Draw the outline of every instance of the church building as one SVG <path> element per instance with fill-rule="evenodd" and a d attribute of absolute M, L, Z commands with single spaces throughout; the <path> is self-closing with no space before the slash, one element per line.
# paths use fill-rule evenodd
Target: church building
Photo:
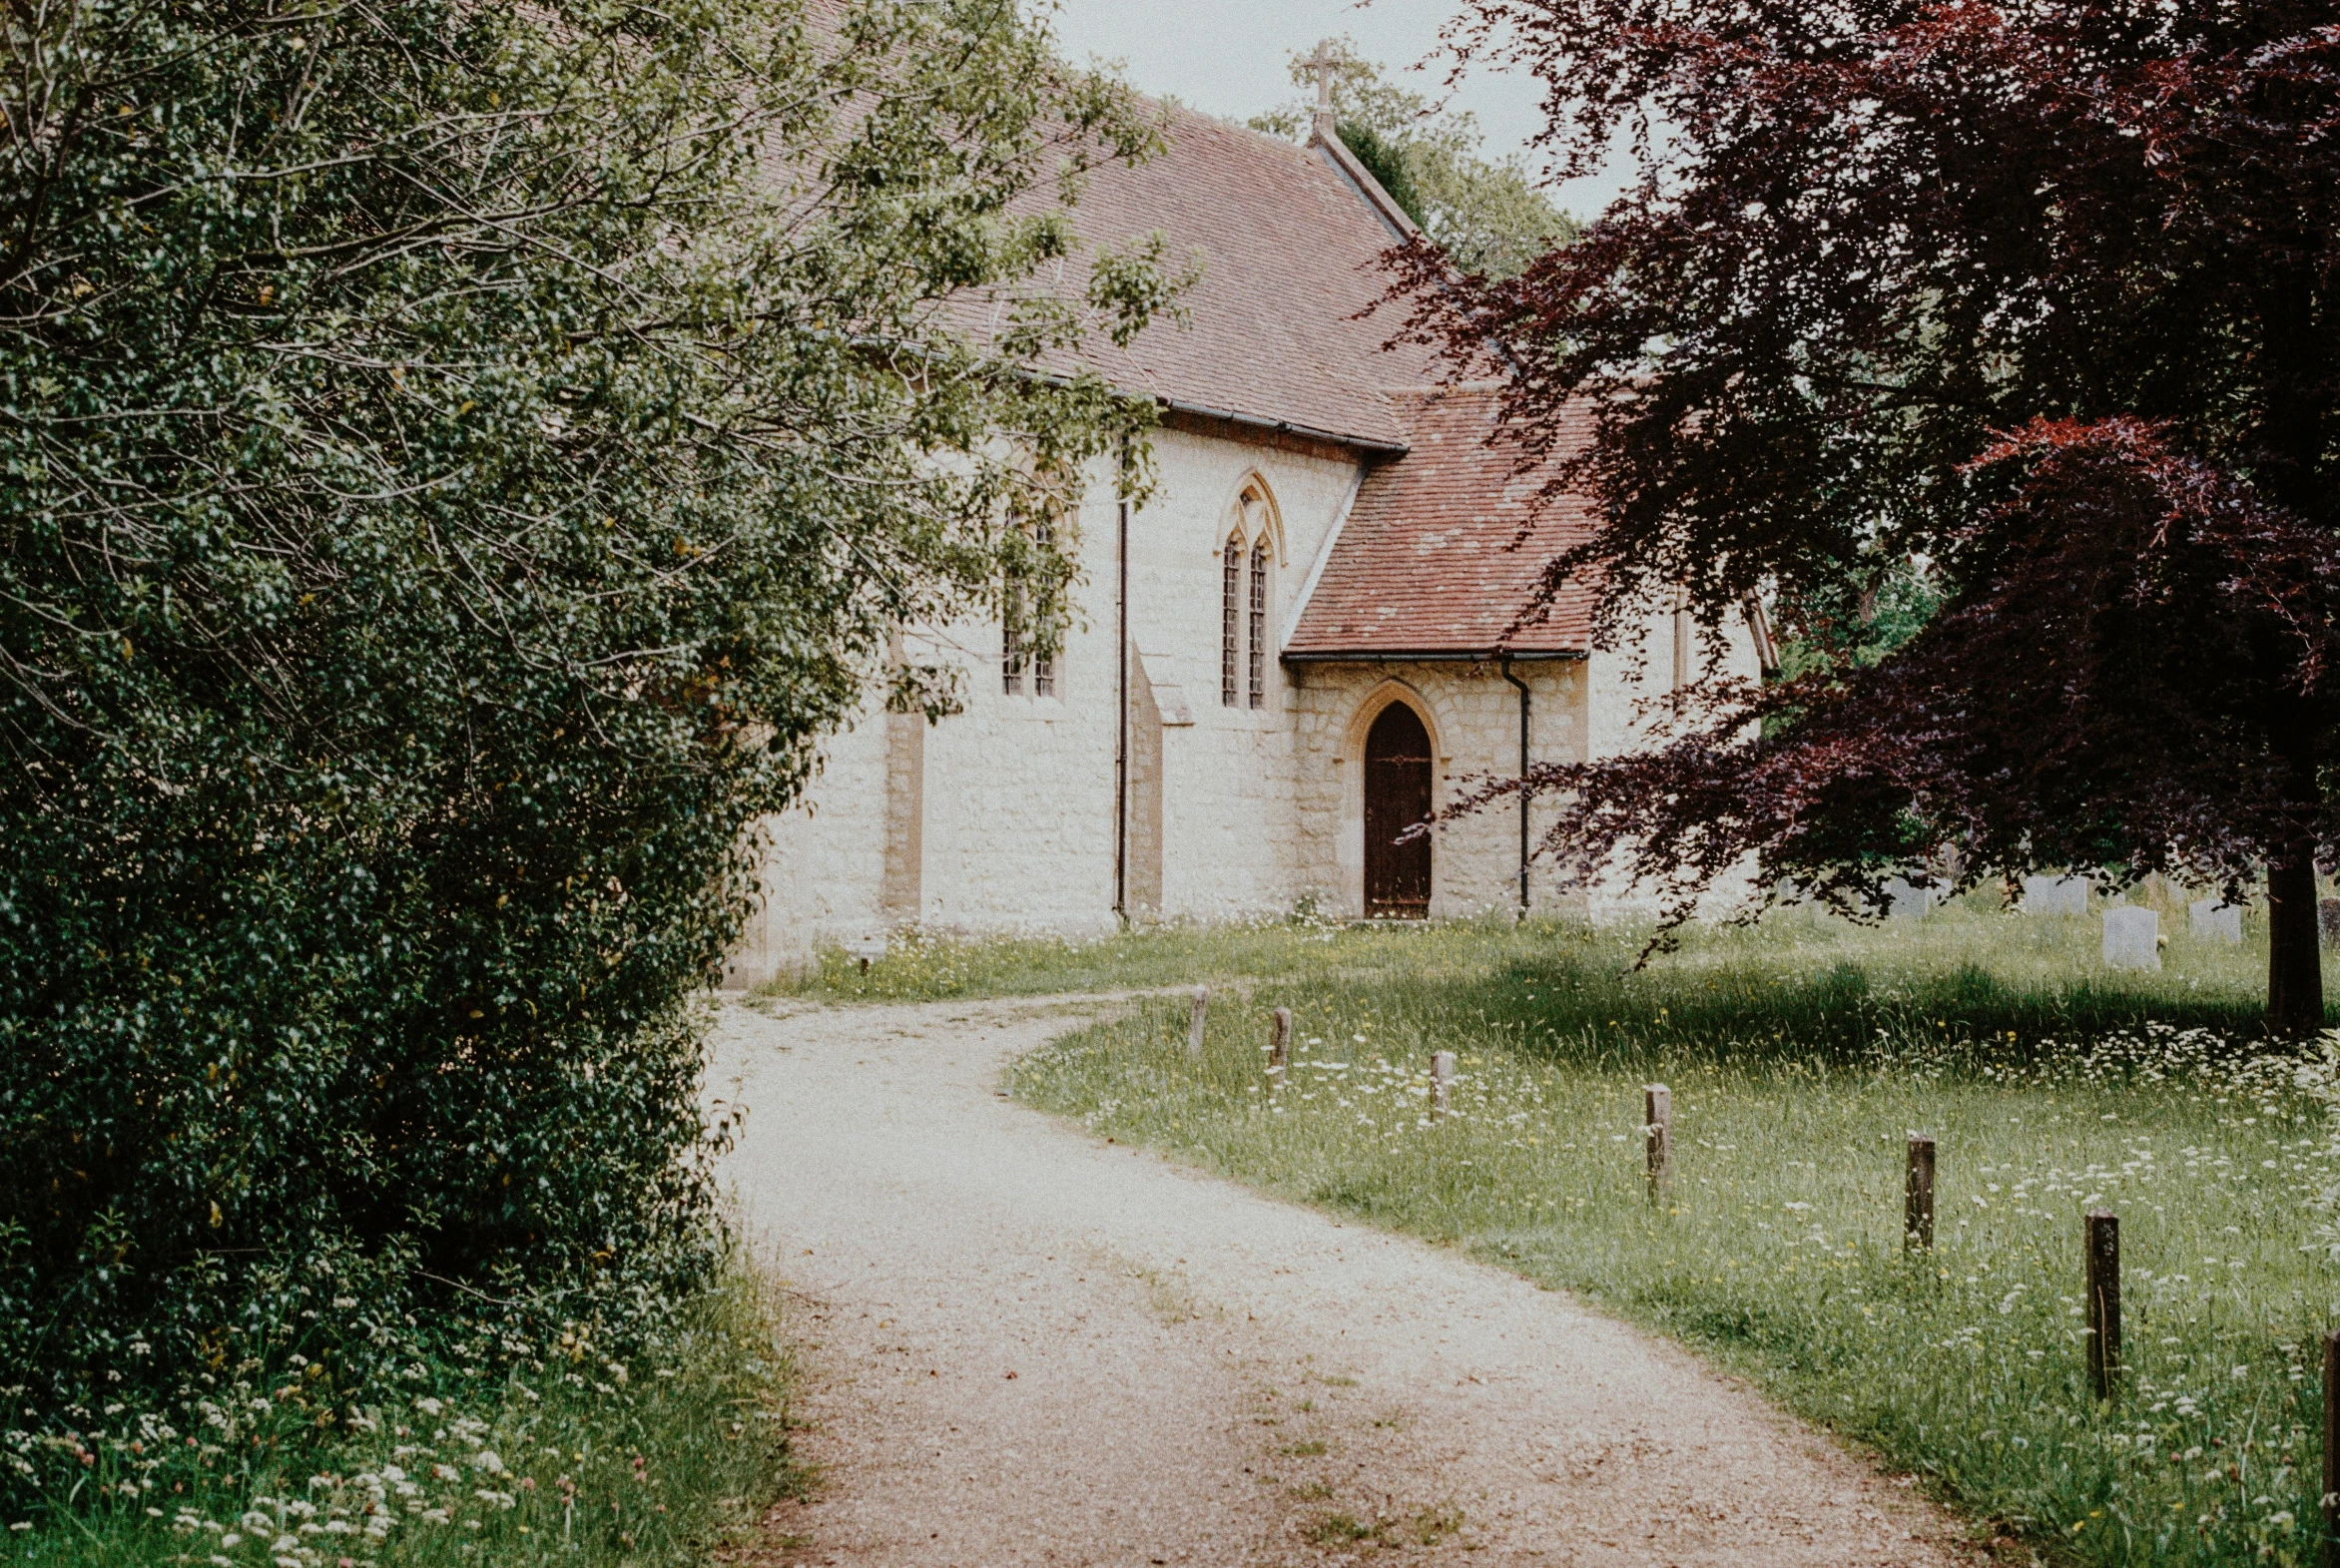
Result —
<path fill-rule="evenodd" d="M 1078 580 L 1060 653 L 1035 660 L 995 623 L 922 629 L 918 657 L 964 669 L 965 711 L 932 724 L 878 705 L 830 741 L 807 800 L 768 824 L 762 902 L 733 964 L 732 983 L 757 984 L 836 944 L 863 951 L 900 930 L 1098 934 L 1125 922 L 1234 919 L 1311 907 L 1329 915 L 1413 918 L 1588 905 L 1540 888 L 1528 857 L 1539 813 L 1511 800 L 1411 839 L 1402 835 L 1482 778 L 1515 776 L 1526 763 L 1610 756 L 1641 743 L 1644 704 L 1691 675 L 1698 652 L 1687 612 L 1661 606 L 1642 619 L 1638 646 L 1593 650 L 1590 591 L 1570 587 L 1539 623 L 1514 627 L 1545 562 L 1589 526 L 1573 498 L 1539 508 L 1507 450 L 1489 450 L 1495 387 L 1446 384 L 1424 350 L 1385 349 L 1394 317 L 1357 317 L 1388 285 L 1378 258 L 1414 226 L 1321 118 L 1306 146 L 1180 110 L 1161 158 L 1096 171 L 1073 220 L 1091 244 L 1162 231 L 1174 258 L 1199 249 L 1205 264 L 1182 325 L 1165 318 L 1097 362 L 1112 382 L 1157 404 L 1155 494 L 1142 508 L 1119 504 L 1111 466 L 1100 465 L 1077 521 Z M 1759 627 L 1732 626 L 1731 668 L 1757 674 Z"/>

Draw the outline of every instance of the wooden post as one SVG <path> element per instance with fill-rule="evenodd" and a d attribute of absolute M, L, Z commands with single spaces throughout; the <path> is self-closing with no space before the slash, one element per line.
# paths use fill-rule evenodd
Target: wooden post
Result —
<path fill-rule="evenodd" d="M 1670 1127 L 1671 1102 L 1670 1089 L 1662 1084 L 1645 1085 L 1645 1131 L 1648 1193 L 1651 1204 L 1662 1203 L 1669 1190 L 1672 1173 Z"/>
<path fill-rule="evenodd" d="M 1454 1052 L 1442 1051 L 1434 1054 L 1432 1072 L 1431 1116 L 1434 1121 L 1444 1120 L 1450 1108 L 1451 1083 L 1456 1073 L 1457 1058 Z"/>
<path fill-rule="evenodd" d="M 1908 1139 L 1905 1214 L 1905 1252 L 1931 1252 L 1934 1246 L 1936 1153 L 1935 1140 L 1929 1136 L 1913 1134 Z"/>
<path fill-rule="evenodd" d="M 1203 1055 L 1206 1020 L 1210 989 L 1206 986 L 1196 986 L 1192 994 L 1190 1024 L 1187 1045 L 1189 1054 L 1198 1059 Z"/>
<path fill-rule="evenodd" d="M 2106 1211 L 2090 1211 L 2085 1218 L 2085 1270 L 2086 1361 L 2091 1393 L 2097 1401 L 2113 1398 L 2120 1376 L 2120 1326 L 2118 1222 L 2116 1216 Z"/>
<path fill-rule="evenodd" d="M 1289 1007 L 1279 1007 L 1273 1010 L 1268 1055 L 1267 1081 L 1268 1093 L 1272 1096 L 1282 1087 L 1288 1074 L 1292 1015 Z"/>
<path fill-rule="evenodd" d="M 2340 1568 L 2340 1332 L 2327 1332 L 2323 1339 L 2323 1451 L 2321 1509 L 2324 1537 L 2320 1559 L 2321 1568 Z"/>

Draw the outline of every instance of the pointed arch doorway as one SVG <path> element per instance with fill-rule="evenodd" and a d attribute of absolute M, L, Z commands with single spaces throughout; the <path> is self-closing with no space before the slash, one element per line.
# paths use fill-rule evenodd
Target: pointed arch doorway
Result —
<path fill-rule="evenodd" d="M 1373 723 L 1365 744 L 1364 813 L 1366 914 L 1370 917 L 1427 918 L 1432 884 L 1432 837 L 1428 833 L 1399 843 L 1400 834 L 1432 813 L 1432 748 L 1422 718 L 1405 702 L 1391 702 Z"/>

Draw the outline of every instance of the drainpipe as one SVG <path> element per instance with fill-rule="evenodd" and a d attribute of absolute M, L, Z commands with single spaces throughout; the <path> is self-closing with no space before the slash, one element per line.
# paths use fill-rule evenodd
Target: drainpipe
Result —
<path fill-rule="evenodd" d="M 1519 731 L 1518 754 L 1518 774 L 1523 781 L 1529 767 L 1531 708 L 1531 689 L 1513 673 L 1511 656 L 1506 652 L 1498 656 L 1501 677 L 1518 692 Z M 1529 909 L 1530 828 L 1528 794 L 1523 785 L 1519 797 L 1518 896 L 1521 916 Z"/>
<path fill-rule="evenodd" d="M 1130 506 L 1126 489 L 1129 474 L 1130 442 L 1125 435 L 1120 447 L 1117 475 L 1117 524 L 1115 614 L 1117 638 L 1116 733 L 1114 752 L 1115 793 L 1115 829 L 1113 910 L 1123 927 L 1128 924 L 1127 887 L 1129 820 L 1129 769 L 1130 699 L 1129 560 Z"/>

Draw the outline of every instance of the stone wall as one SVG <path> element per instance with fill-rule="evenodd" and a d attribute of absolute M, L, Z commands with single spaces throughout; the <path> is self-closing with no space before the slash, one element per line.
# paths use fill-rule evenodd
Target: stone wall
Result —
<path fill-rule="evenodd" d="M 1490 661 L 1288 667 L 1269 659 L 1264 706 L 1224 705 L 1220 683 L 1222 551 L 1246 483 L 1263 483 L 1272 503 L 1245 541 L 1264 528 L 1274 547 L 1269 628 L 1279 649 L 1362 477 L 1356 462 L 1326 454 L 1167 428 L 1156 433 L 1157 495 L 1131 519 L 1130 612 L 1133 701 L 1131 910 L 1136 917 L 1215 919 L 1289 910 L 1304 896 L 1337 913 L 1362 910 L 1364 866 L 1362 757 L 1367 728 L 1386 701 L 1409 700 L 1422 712 L 1438 752 L 1433 788 L 1441 806 L 1486 776 L 1510 777 L 1518 762 L 1518 695 Z M 824 748 L 824 767 L 805 805 L 766 823 L 765 898 L 731 971 L 734 983 L 753 984 L 806 963 L 821 944 L 875 938 L 905 924 L 955 932 L 1022 930 L 1092 933 L 1114 925 L 1116 504 L 1110 471 L 1100 465 L 1077 522 L 1081 581 L 1050 696 L 1002 691 L 1000 629 L 986 623 L 927 629 L 904 639 L 911 655 L 961 669 L 966 711 L 935 725 L 871 709 Z M 1640 638 L 1627 650 L 1513 665 L 1532 691 L 1534 759 L 1571 762 L 1646 744 L 1652 720 L 1637 708 L 1672 685 L 1675 639 L 1670 607 L 1639 617 Z M 1506 801 L 1441 830 L 1433 850 L 1433 914 L 1454 916 L 1517 907 L 1518 806 Z M 1636 910 L 1631 888 L 1560 899 L 1531 871 L 1530 906 Z M 1753 675 L 1752 641 L 1735 618 L 1727 626 L 1730 667 Z"/>
<path fill-rule="evenodd" d="M 1162 495 L 1140 514 L 1132 549 L 1131 630 L 1151 677 L 1176 684 L 1189 724 L 1165 723 L 1162 736 L 1161 914 L 1206 920 L 1291 908 L 1299 853 L 1295 835 L 1291 677 L 1274 656 L 1267 661 L 1264 707 L 1250 708 L 1245 657 L 1239 649 L 1237 703 L 1221 701 L 1222 549 L 1237 518 L 1236 501 L 1248 481 L 1263 480 L 1272 506 L 1250 529 L 1253 538 L 1264 528 L 1273 545 L 1267 627 L 1279 651 L 1313 567 L 1353 494 L 1360 471 L 1354 462 L 1166 429 L 1154 437 Z"/>
<path fill-rule="evenodd" d="M 1433 803 L 1442 810 L 1483 779 L 1515 775 L 1519 757 L 1519 695 L 1492 662 L 1394 662 L 1376 665 L 1308 665 L 1298 699 L 1299 809 L 1303 887 L 1328 912 L 1354 916 L 1364 911 L 1363 753 L 1371 724 L 1391 702 L 1407 702 L 1423 717 L 1434 747 Z M 1518 907 L 1518 806 L 1515 800 L 1498 803 L 1440 829 L 1432 847 L 1432 914 L 1439 918 Z M 1537 660 L 1511 666 L 1530 692 L 1530 760 L 1572 763 L 1582 759 L 1586 691 L 1581 660 Z M 1529 907 L 1551 906 L 1530 871 Z M 1540 832 L 1543 818 L 1530 808 L 1530 833 Z"/>
<path fill-rule="evenodd" d="M 999 627 L 987 623 L 927 629 L 908 638 L 912 656 L 961 668 L 966 710 L 914 735 L 874 708 L 824 748 L 825 764 L 807 804 L 767 823 L 766 899 L 732 969 L 735 983 L 752 984 L 805 963 L 821 944 L 874 937 L 901 923 L 962 932 L 1037 929 L 1081 934 L 1113 925 L 1116 510 L 1111 471 L 1100 465 L 1078 519 L 1081 580 L 1051 696 L 1002 691 Z M 1268 659 L 1265 706 L 1221 703 L 1221 551 L 1246 482 L 1263 483 L 1272 504 L 1246 534 L 1246 545 L 1264 528 L 1273 545 L 1268 630 L 1279 648 L 1313 569 L 1354 492 L 1360 469 L 1342 458 L 1166 428 L 1155 435 L 1156 497 L 1132 517 L 1129 573 L 1134 725 L 1132 906 L 1137 913 L 1209 919 L 1291 907 L 1298 863 L 1292 745 L 1293 683 L 1277 659 Z"/>
<path fill-rule="evenodd" d="M 1587 662 L 1586 738 L 1592 756 L 1612 758 L 1662 742 L 1671 715 L 1664 700 L 1677 682 L 1704 678 L 1711 658 L 1719 651 L 1721 673 L 1749 680 L 1761 678 L 1752 634 L 1739 610 L 1731 609 L 1712 630 L 1678 622 L 1670 605 L 1643 606 L 1629 621 L 1632 631 L 1615 650 L 1594 650 Z M 1646 918 L 1658 912 L 1657 892 L 1612 875 L 1596 880 L 1584 895 L 1584 911 L 1595 920 Z M 1700 902 L 1700 918 L 1719 918 L 1739 906 L 1754 886 L 1749 877 L 1736 875 L 1710 891 Z"/>
<path fill-rule="evenodd" d="M 727 985 L 749 988 L 805 964 L 818 941 L 847 939 L 887 928 L 878 902 L 886 882 L 886 730 L 880 714 L 831 738 L 823 748 L 822 768 L 805 806 L 765 820 L 758 829 L 764 845 L 761 896 L 727 970 Z"/>

